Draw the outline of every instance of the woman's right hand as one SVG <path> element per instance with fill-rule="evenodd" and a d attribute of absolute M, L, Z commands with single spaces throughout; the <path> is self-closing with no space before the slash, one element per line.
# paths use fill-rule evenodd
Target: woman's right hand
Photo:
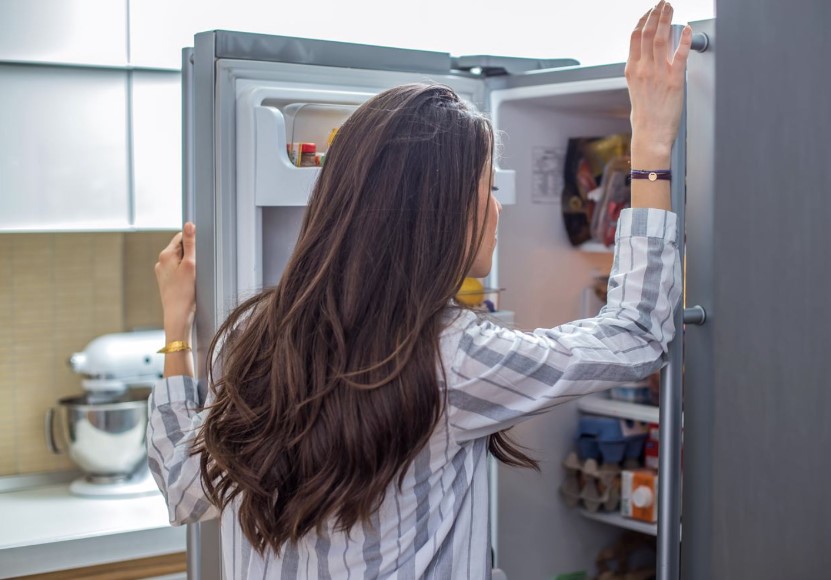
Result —
<path fill-rule="evenodd" d="M 630 51 L 625 70 L 631 104 L 632 144 L 633 152 L 637 149 L 641 157 L 668 157 L 677 134 L 683 105 L 686 68 L 693 33 L 688 25 L 684 29 L 677 49 L 671 55 L 671 24 L 674 8 L 668 3 L 662 0 L 640 19 L 630 38 Z"/>
<path fill-rule="evenodd" d="M 195 286 L 196 282 L 195 261 L 195 225 L 187 221 L 182 231 L 176 234 L 168 245 L 160 254 L 155 269 L 163 310 L 164 325 L 167 341 L 182 340 L 189 341 L 196 307 Z"/>

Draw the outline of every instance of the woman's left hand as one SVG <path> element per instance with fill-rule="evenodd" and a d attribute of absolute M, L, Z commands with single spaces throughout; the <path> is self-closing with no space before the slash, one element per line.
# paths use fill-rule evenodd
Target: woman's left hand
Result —
<path fill-rule="evenodd" d="M 662 0 L 641 18 L 631 36 L 630 51 L 625 70 L 631 104 L 632 148 L 654 149 L 668 156 L 677 134 L 683 105 L 686 68 L 692 40 L 692 31 L 689 25 L 683 28 L 676 50 L 671 51 L 673 7 L 667 2 Z"/>
<path fill-rule="evenodd" d="M 186 222 L 182 231 L 176 234 L 166 248 L 160 253 L 158 262 L 154 266 L 164 314 L 164 327 L 168 342 L 174 340 L 189 341 L 196 307 L 195 228 L 193 223 Z"/>

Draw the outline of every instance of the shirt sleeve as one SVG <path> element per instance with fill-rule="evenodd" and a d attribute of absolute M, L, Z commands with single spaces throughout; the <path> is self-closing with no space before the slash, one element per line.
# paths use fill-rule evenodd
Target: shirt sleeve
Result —
<path fill-rule="evenodd" d="M 166 500 L 171 524 L 180 525 L 216 518 L 219 514 L 218 509 L 209 502 L 202 488 L 200 473 L 200 455 L 191 455 L 191 448 L 208 411 L 201 411 L 199 389 L 196 380 L 187 376 L 174 376 L 158 380 L 149 398 L 149 414 L 147 432 L 148 463 L 151 472 Z"/>
<path fill-rule="evenodd" d="M 493 434 L 552 407 L 583 395 L 607 389 L 622 383 L 641 380 L 661 367 L 675 331 L 673 315 L 681 296 L 681 269 L 677 243 L 677 217 L 675 213 L 656 209 L 639 208 L 623 210 L 618 221 L 614 260 L 608 284 L 607 303 L 595 317 L 532 332 L 523 332 L 503 328 L 470 314 L 462 330 L 447 378 L 449 420 L 457 441 L 461 442 Z"/>

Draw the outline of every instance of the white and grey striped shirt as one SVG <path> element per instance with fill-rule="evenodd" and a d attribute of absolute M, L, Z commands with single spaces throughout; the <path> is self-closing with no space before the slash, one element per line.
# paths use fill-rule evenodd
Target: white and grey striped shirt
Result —
<path fill-rule="evenodd" d="M 324 533 L 307 535 L 296 545 L 286 545 L 280 557 L 257 555 L 240 531 L 236 506 L 221 513 L 222 553 L 226 579 L 323 579 L 490 579 L 489 484 L 487 473 L 487 436 L 570 399 L 643 378 L 661 367 L 668 343 L 674 335 L 673 313 L 681 293 L 676 214 L 654 209 L 623 210 L 619 220 L 614 261 L 609 282 L 607 304 L 596 317 L 528 333 L 501 328 L 467 311 L 453 315 L 441 338 L 441 361 L 447 371 L 447 408 L 429 441 L 408 470 L 401 491 L 392 483 L 380 508 L 369 523 L 355 526 L 349 536 L 330 527 Z M 200 484 L 198 457 L 189 455 L 190 446 L 203 420 L 197 386 L 192 378 L 178 376 L 158 381 L 149 402 L 148 457 L 151 470 L 168 503 L 171 524 L 177 525 L 218 517 L 217 509 L 207 503 Z"/>

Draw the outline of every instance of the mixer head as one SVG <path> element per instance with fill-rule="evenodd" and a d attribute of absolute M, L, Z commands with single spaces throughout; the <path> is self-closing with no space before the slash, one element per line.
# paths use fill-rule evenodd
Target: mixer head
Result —
<path fill-rule="evenodd" d="M 163 330 L 142 330 L 102 335 L 94 339 L 80 352 L 74 353 L 68 361 L 74 372 L 82 375 L 81 385 L 88 394 L 89 403 L 111 402 L 123 396 L 130 386 L 152 386 L 156 380 L 163 376 L 164 356 L 156 352 L 165 342 Z"/>

